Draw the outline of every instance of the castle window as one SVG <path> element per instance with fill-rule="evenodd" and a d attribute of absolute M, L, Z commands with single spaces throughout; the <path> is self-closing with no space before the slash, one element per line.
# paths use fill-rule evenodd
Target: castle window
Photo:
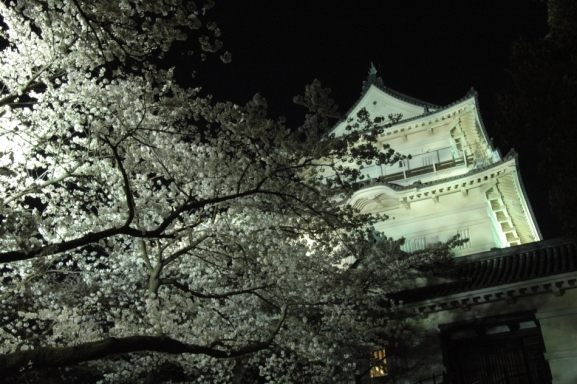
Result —
<path fill-rule="evenodd" d="M 375 365 L 371 367 L 370 374 L 370 378 L 375 378 L 384 377 L 388 375 L 386 364 L 386 353 L 385 349 L 381 349 L 373 351 L 373 359 L 378 360 L 375 361 Z"/>

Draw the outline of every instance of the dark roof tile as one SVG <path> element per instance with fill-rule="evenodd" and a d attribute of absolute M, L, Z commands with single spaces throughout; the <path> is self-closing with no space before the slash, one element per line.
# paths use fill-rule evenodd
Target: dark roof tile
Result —
<path fill-rule="evenodd" d="M 446 283 L 406 290 L 389 294 L 388 298 L 406 303 L 416 302 L 481 289 L 565 273 L 577 271 L 577 244 L 575 240 L 563 239 L 555 239 L 555 240 L 541 241 L 508 248 L 498 249 L 491 251 L 454 259 L 454 277 L 455 281 Z"/>

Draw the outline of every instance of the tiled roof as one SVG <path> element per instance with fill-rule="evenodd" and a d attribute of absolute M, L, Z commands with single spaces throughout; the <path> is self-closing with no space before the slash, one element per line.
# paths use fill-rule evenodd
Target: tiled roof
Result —
<path fill-rule="evenodd" d="M 472 88 L 467 92 L 465 96 L 444 106 L 441 106 L 423 101 L 394 90 L 388 87 L 384 86 L 382 79 L 374 75 L 369 75 L 367 80 L 363 81 L 363 85 L 361 95 L 345 114 L 345 116 L 349 116 L 352 112 L 359 104 L 372 85 L 373 85 L 382 91 L 398 99 L 418 106 L 425 107 L 426 110 L 423 114 L 403 119 L 393 125 L 397 125 L 421 118 L 421 117 L 429 115 L 436 114 L 445 110 L 472 97 L 474 98 L 477 109 L 479 109 L 478 93 Z M 495 148 L 487 133 L 483 121 L 479 112 L 480 129 L 493 151 Z M 338 120 L 332 128 L 331 133 L 335 131 L 344 120 Z M 429 107 L 433 110 L 428 111 Z"/>
<path fill-rule="evenodd" d="M 473 255 L 457 258 L 454 263 L 454 269 L 451 274 L 455 281 L 441 284 L 411 289 L 387 295 L 389 298 L 406 303 L 413 303 L 471 291 L 540 278 L 577 271 L 577 241 L 565 239 L 556 239 L 531 243 L 508 248 L 504 248 Z"/>
<path fill-rule="evenodd" d="M 404 186 L 398 184 L 381 181 L 383 179 L 377 178 L 373 178 L 358 183 L 359 187 L 355 191 L 350 193 L 349 198 L 354 194 L 364 189 L 376 186 L 386 186 L 395 191 L 401 191 L 410 190 L 416 188 L 420 189 L 435 185 L 438 185 L 468 177 L 472 175 L 480 173 L 488 169 L 495 168 L 504 163 L 512 159 L 515 159 L 515 166 L 517 170 L 517 179 L 519 183 L 519 191 L 526 204 L 528 212 L 527 213 L 532 220 L 535 227 L 537 238 L 541 240 L 542 236 L 540 230 L 535 219 L 535 216 L 525 190 L 521 176 L 518 155 L 514 149 L 511 149 L 507 155 L 494 163 L 477 167 L 463 174 L 446 178 L 431 181 L 423 183 L 419 180 L 416 181 L 412 184 Z M 347 200 L 344 198 L 342 204 L 345 204 Z"/>
<path fill-rule="evenodd" d="M 369 75 L 366 81 L 363 82 L 361 100 L 363 95 L 367 92 L 371 85 L 373 85 L 382 91 L 398 99 L 409 103 L 415 105 L 427 108 L 432 108 L 436 110 L 443 107 L 423 101 L 394 90 L 384 85 L 382 78 L 375 75 Z"/>
<path fill-rule="evenodd" d="M 423 107 L 426 109 L 430 108 L 434 110 L 422 113 L 424 114 L 401 120 L 395 124 L 395 125 L 419 118 L 426 115 L 432 114 L 449 107 L 457 103 L 466 99 L 470 96 L 469 93 L 463 98 L 456 102 L 444 107 L 440 106 L 417 99 L 394 90 L 388 87 L 385 87 L 381 78 L 374 75 L 369 75 L 367 81 L 363 81 L 363 86 L 361 94 L 357 100 L 348 110 L 344 115 L 348 117 L 359 104 L 372 85 L 373 85 L 385 93 L 390 95 L 398 99 L 409 103 L 415 105 Z M 335 123 L 331 131 L 332 134 L 346 119 L 341 119 Z"/>

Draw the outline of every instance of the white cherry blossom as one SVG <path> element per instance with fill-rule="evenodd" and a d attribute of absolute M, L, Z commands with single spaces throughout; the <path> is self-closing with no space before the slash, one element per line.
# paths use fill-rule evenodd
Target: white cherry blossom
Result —
<path fill-rule="evenodd" d="M 418 267 L 447 258 L 449 245 L 414 254 L 401 252 L 398 241 L 382 239 L 371 232 L 372 225 L 385 217 L 363 215 L 342 202 L 358 185 L 358 164 L 396 161 L 399 155 L 372 144 L 382 128 L 365 116 L 342 138 L 329 135 L 336 108 L 318 81 L 294 100 L 308 109 L 300 128 L 266 117 L 266 100 L 258 94 L 246 106 L 214 102 L 196 89 L 184 89 L 175 82 L 172 70 L 161 70 L 155 65 L 176 41 L 198 32 L 200 48 L 210 53 L 220 49 L 219 30 L 212 22 L 204 26 L 200 19 L 213 2 L 202 5 L 180 0 L 17 0 L 0 2 L 6 46 L 0 53 L 0 281 L 0 375 L 19 374 L 22 381 L 37 379 L 41 368 L 50 368 L 49 374 L 76 377 L 79 365 L 104 382 L 148 381 L 165 371 L 176 371 L 189 381 L 221 383 L 254 381 L 258 375 L 272 382 L 345 382 L 352 380 L 373 349 L 383 347 L 389 340 L 406 338 L 389 317 L 396 310 L 385 299 L 385 294 L 399 288 L 393 283 L 407 277 Z M 322 168 L 335 170 L 337 177 L 326 181 Z M 356 261 L 345 268 L 338 266 L 346 259 Z"/>

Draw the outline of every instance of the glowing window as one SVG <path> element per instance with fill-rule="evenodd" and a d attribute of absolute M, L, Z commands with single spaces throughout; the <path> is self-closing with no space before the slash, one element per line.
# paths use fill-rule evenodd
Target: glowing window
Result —
<path fill-rule="evenodd" d="M 375 350 L 372 355 L 373 359 L 378 360 L 375 362 L 375 366 L 371 367 L 370 376 L 372 378 L 384 377 L 388 375 L 386 364 L 386 352 L 384 348 L 379 350 Z"/>

